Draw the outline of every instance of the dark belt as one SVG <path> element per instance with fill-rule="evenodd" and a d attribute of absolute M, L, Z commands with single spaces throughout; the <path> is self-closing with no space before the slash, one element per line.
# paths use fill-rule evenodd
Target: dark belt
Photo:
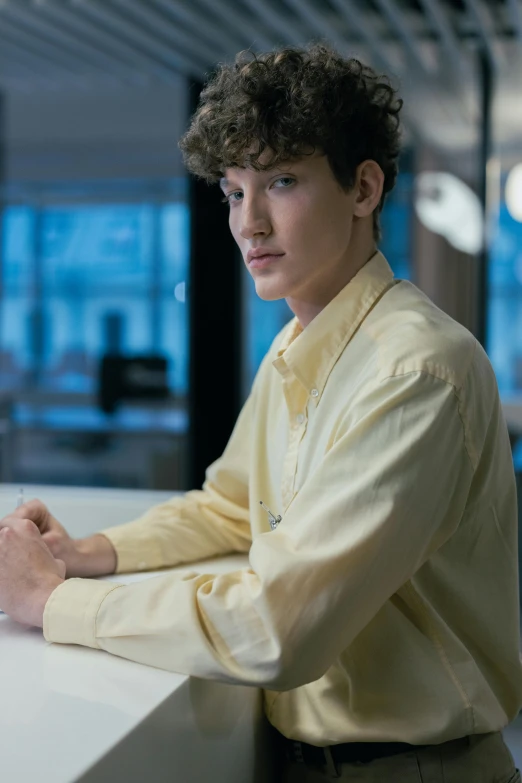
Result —
<path fill-rule="evenodd" d="M 325 748 L 298 741 L 290 740 L 279 734 L 281 738 L 280 744 L 288 761 L 303 763 L 310 766 L 330 766 L 333 760 L 334 764 L 347 763 L 367 763 L 376 759 L 419 750 L 427 746 L 396 742 L 371 742 L 365 743 L 357 742 L 332 745 Z"/>

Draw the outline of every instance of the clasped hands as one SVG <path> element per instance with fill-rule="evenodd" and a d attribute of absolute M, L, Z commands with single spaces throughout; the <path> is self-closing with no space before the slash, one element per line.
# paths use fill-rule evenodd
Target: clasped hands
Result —
<path fill-rule="evenodd" d="M 52 592 L 63 583 L 66 577 L 86 577 L 113 573 L 116 567 L 116 553 L 106 537 L 100 534 L 84 539 L 73 539 L 40 500 L 31 500 L 0 520 L 0 609 L 19 622 L 43 628 L 43 617 L 45 606 Z"/>
<path fill-rule="evenodd" d="M 49 532 L 43 509 L 48 510 L 38 501 L 30 501 L 0 521 L 0 608 L 7 614 L 19 622 L 42 627 L 45 604 L 53 591 L 64 581 L 66 574 L 66 564 L 62 559 L 54 557 L 45 539 L 45 534 Z"/>

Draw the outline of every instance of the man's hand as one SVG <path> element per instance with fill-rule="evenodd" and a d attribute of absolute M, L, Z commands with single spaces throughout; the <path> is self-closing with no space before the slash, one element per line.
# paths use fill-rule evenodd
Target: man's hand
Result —
<path fill-rule="evenodd" d="M 35 525 L 31 520 L 8 516 L 0 521 L 0 608 L 7 614 L 19 622 L 42 627 L 44 608 L 51 593 L 64 581 L 66 571 L 65 564 L 62 560 L 54 558 Z"/>
<path fill-rule="evenodd" d="M 31 520 L 36 526 L 40 532 L 44 541 L 53 555 L 65 563 L 67 577 L 87 577 L 104 575 L 114 573 L 116 566 L 116 554 L 112 545 L 104 535 L 97 535 L 82 539 L 73 539 L 44 504 L 39 500 L 35 499 L 27 502 L 14 511 L 11 517 Z"/>

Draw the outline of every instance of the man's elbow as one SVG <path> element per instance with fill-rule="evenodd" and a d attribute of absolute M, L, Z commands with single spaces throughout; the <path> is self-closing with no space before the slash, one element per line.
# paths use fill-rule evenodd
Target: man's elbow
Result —
<path fill-rule="evenodd" d="M 317 680 L 322 677 L 328 668 L 322 661 L 318 661 L 306 653 L 306 649 L 286 651 L 282 647 L 282 654 L 260 672 L 262 682 L 256 683 L 264 689 L 274 691 L 287 691 L 295 689 Z"/>

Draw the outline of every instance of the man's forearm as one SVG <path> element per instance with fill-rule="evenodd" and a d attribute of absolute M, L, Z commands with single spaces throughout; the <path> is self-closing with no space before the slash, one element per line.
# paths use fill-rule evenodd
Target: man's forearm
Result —
<path fill-rule="evenodd" d="M 75 541 L 75 548 L 78 555 L 77 564 L 75 562 L 74 575 L 80 577 L 91 577 L 112 574 L 116 571 L 117 563 L 117 557 L 116 552 L 112 544 L 107 537 L 102 534 L 97 534 L 86 538 Z"/>

